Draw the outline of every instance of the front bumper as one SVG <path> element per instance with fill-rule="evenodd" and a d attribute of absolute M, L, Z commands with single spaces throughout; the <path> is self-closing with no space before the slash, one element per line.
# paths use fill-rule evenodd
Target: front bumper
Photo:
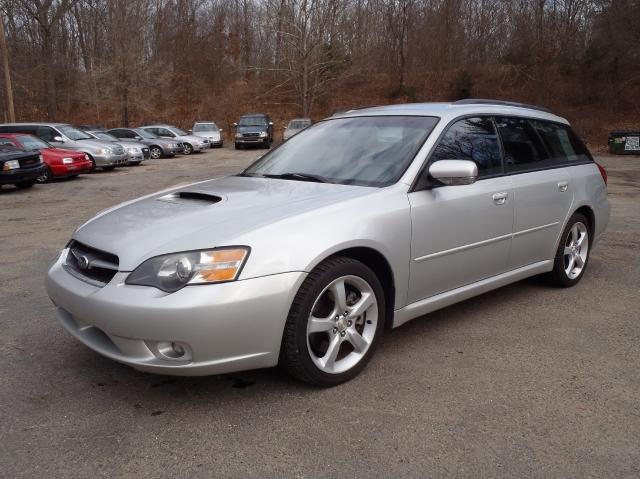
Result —
<path fill-rule="evenodd" d="M 66 258 L 66 249 L 49 269 L 46 279 L 46 289 L 56 308 L 56 316 L 66 330 L 84 344 L 100 354 L 143 371 L 165 374 L 190 376 L 215 374 L 273 366 L 277 364 L 282 334 L 287 315 L 294 296 L 307 273 L 292 272 L 220 284 L 188 286 L 177 292 L 168 294 L 151 287 L 125 285 L 124 281 L 129 273 L 120 271 L 104 288 L 96 287 L 72 276 L 61 266 Z M 163 354 L 161 345 L 173 342 L 183 345 L 187 353 L 184 358 L 174 359 Z"/>
<path fill-rule="evenodd" d="M 264 144 L 269 142 L 268 137 L 235 137 L 235 142 L 239 144 Z"/>
<path fill-rule="evenodd" d="M 108 166 L 125 166 L 128 162 L 128 155 L 125 151 L 125 153 L 118 155 L 113 154 L 107 155 L 93 155 L 96 166 L 101 167 Z"/>
<path fill-rule="evenodd" d="M 0 171 L 0 185 L 5 184 L 13 184 L 35 180 L 44 173 L 46 166 L 47 165 L 41 164 L 39 166 L 32 168 L 23 168 L 6 171 Z"/>
<path fill-rule="evenodd" d="M 49 165 L 50 168 L 54 177 L 60 178 L 90 172 L 92 168 L 92 163 L 88 159 L 83 161 L 75 161 L 71 164 L 65 164 Z"/>

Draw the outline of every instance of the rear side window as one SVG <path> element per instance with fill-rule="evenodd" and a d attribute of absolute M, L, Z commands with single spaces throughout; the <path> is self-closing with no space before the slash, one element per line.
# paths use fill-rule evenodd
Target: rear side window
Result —
<path fill-rule="evenodd" d="M 479 177 L 488 176 L 502 173 L 502 164 L 500 150 L 497 135 L 492 121 L 485 117 L 474 117 L 458 121 L 449 127 L 448 131 L 440 141 L 431 158 L 431 162 L 443 160 L 470 160 L 477 164 Z"/>
<path fill-rule="evenodd" d="M 532 124 L 538 133 L 551 155 L 553 162 L 559 165 L 591 161 L 590 155 L 582 143 L 568 126 L 542 121 L 532 121 Z"/>
<path fill-rule="evenodd" d="M 59 135 L 53 128 L 47 127 L 37 127 L 35 134 L 36 136 L 45 141 L 49 142 L 53 141 L 54 137 Z M 25 133 L 33 133 L 28 128 L 22 131 Z"/>
<path fill-rule="evenodd" d="M 516 172 L 548 167 L 553 165 L 544 145 L 537 134 L 535 130 L 528 120 L 519 118 L 499 117 L 495 119 L 502 141 L 504 150 L 505 166 L 507 172 Z"/>

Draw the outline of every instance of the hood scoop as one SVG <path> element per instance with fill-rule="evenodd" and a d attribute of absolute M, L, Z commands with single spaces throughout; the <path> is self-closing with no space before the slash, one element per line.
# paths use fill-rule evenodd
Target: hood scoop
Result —
<path fill-rule="evenodd" d="M 224 200 L 221 196 L 199 191 L 178 191 L 158 198 L 159 201 L 163 201 L 176 203 L 191 202 L 197 203 L 204 206 L 215 204 Z"/>

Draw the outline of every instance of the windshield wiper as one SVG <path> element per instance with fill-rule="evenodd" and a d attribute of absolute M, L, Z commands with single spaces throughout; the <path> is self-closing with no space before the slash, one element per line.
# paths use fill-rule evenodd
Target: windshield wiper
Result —
<path fill-rule="evenodd" d="M 263 176 L 268 178 L 283 179 L 287 179 L 305 181 L 323 183 L 328 183 L 330 182 L 327 178 L 317 175 L 303 173 L 291 172 L 285 172 L 287 173 L 275 174 L 264 174 Z"/>

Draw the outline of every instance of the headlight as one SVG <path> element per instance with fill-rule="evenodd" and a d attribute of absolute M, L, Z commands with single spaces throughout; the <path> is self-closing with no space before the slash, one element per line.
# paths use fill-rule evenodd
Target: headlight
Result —
<path fill-rule="evenodd" d="M 242 134 L 240 133 L 236 133 L 235 136 L 235 138 L 242 138 Z"/>
<path fill-rule="evenodd" d="M 106 155 L 110 155 L 112 152 L 112 150 L 108 148 L 103 148 L 99 150 L 99 154 Z"/>
<path fill-rule="evenodd" d="M 4 162 L 2 170 L 7 171 L 14 169 L 19 169 L 20 165 L 18 160 L 12 160 Z"/>
<path fill-rule="evenodd" d="M 131 154 L 136 154 L 141 153 L 141 150 L 137 148 L 128 148 L 128 152 Z"/>
<path fill-rule="evenodd" d="M 263 137 L 267 137 L 267 132 L 263 132 L 265 131 L 262 132 L 261 131 L 259 136 L 265 138 Z"/>
<path fill-rule="evenodd" d="M 42 163 L 43 161 L 43 155 L 41 154 L 39 154 L 39 163 Z"/>
<path fill-rule="evenodd" d="M 63 164 L 69 164 L 73 163 L 73 159 L 71 158 L 63 158 L 62 160 Z"/>
<path fill-rule="evenodd" d="M 89 155 L 85 153 L 84 155 L 85 159 L 86 160 L 90 160 L 90 159 Z"/>
<path fill-rule="evenodd" d="M 249 254 L 249 247 L 235 247 L 231 248 L 219 248 L 210 250 L 186 252 L 159 256 L 148 260 L 143 263 L 130 274 L 126 281 L 126 284 L 152 286 L 167 292 L 175 292 L 187 285 L 216 283 L 236 280 Z"/>
<path fill-rule="evenodd" d="M 171 143 L 169 147 L 172 148 L 177 148 L 178 146 L 178 144 L 176 143 Z"/>

